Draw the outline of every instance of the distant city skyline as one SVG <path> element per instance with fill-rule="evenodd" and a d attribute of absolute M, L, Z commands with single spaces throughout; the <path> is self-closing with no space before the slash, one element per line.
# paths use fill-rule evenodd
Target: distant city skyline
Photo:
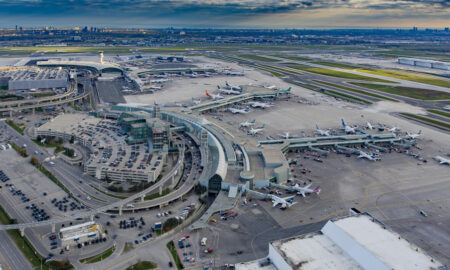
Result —
<path fill-rule="evenodd" d="M 39 27 L 43 26 L 68 27 L 87 25 L 102 27 L 126 27 L 143 28 L 174 27 L 255 28 L 409 28 L 415 26 L 422 28 L 442 28 L 449 27 L 450 1 L 446 0 L 338 0 L 334 1 L 318 0 L 314 1 L 306 0 L 166 0 L 38 0 L 18 0 L 14 1 L 0 0 L 0 27 L 12 27 L 19 25 L 26 27 Z"/>

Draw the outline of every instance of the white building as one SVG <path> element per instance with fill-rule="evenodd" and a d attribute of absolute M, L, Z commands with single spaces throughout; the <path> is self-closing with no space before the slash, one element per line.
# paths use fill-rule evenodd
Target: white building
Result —
<path fill-rule="evenodd" d="M 437 61 L 424 59 L 407 58 L 401 57 L 402 58 L 398 58 L 398 63 L 401 64 L 415 66 L 423 67 L 428 68 L 444 70 L 450 70 L 450 63 Z"/>
<path fill-rule="evenodd" d="M 84 243 L 85 241 L 89 241 L 93 240 L 102 236 L 101 225 L 92 221 L 60 229 L 58 236 L 62 247 L 77 245 L 79 243 Z"/>
<path fill-rule="evenodd" d="M 257 261 L 237 264 L 235 269 L 274 269 L 283 270 L 300 269 L 304 270 L 313 269 L 371 269 L 375 270 L 386 269 L 407 270 L 418 269 L 446 269 L 441 263 L 435 260 L 420 249 L 367 214 L 362 214 L 328 221 L 324 227 L 319 232 L 311 233 L 287 239 L 274 241 L 269 244 L 269 254 L 267 258 Z"/>

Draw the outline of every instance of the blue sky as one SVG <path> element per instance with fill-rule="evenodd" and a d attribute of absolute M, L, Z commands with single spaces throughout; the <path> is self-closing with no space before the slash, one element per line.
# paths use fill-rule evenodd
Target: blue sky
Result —
<path fill-rule="evenodd" d="M 410 27 L 414 26 L 425 27 L 450 27 L 450 0 L 297 0 L 120 0 L 0 0 L 0 27 L 10 27 L 15 25 L 32 26 L 43 26 L 50 25 L 63 27 L 89 25 L 119 27 L 134 27 L 201 26 L 282 28 L 286 27 L 327 28 L 352 27 Z"/>

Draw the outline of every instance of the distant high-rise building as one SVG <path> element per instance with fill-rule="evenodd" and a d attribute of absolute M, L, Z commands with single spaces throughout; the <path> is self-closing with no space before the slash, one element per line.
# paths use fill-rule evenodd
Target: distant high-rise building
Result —
<path fill-rule="evenodd" d="M 445 32 L 449 32 L 449 27 L 447 27 L 443 30 L 445 30 Z"/>

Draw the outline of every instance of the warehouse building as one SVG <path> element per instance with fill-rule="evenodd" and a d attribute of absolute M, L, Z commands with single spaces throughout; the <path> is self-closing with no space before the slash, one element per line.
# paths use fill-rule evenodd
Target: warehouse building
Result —
<path fill-rule="evenodd" d="M 435 69 L 446 70 L 450 70 L 450 63 L 424 59 L 406 58 L 398 58 L 398 63 L 406 65 L 422 67 Z"/>
<path fill-rule="evenodd" d="M 60 229 L 60 231 L 58 234 L 58 238 L 60 242 L 62 247 L 73 246 L 79 243 L 83 243 L 87 241 L 91 241 L 104 236 L 101 225 L 91 221 L 88 222 Z"/>
<path fill-rule="evenodd" d="M 14 68 L 2 69 L 0 72 L 0 76 L 4 82 L 6 79 L 8 82 L 8 90 L 18 90 L 41 89 L 67 88 L 68 82 L 68 73 L 66 70 L 58 68 L 37 68 L 35 67 L 31 68 L 28 67 L 24 68 Z"/>
<path fill-rule="evenodd" d="M 360 269 L 387 270 L 394 269 L 398 270 L 427 269 L 447 269 L 446 267 L 425 253 L 419 248 L 388 228 L 368 214 L 358 214 L 351 216 L 329 220 L 320 231 L 306 234 L 286 239 L 274 241 L 269 244 L 269 252 L 268 257 L 257 261 L 236 264 L 236 269 L 274 269 L 283 270 L 300 269 L 304 270 L 313 269 Z"/>

